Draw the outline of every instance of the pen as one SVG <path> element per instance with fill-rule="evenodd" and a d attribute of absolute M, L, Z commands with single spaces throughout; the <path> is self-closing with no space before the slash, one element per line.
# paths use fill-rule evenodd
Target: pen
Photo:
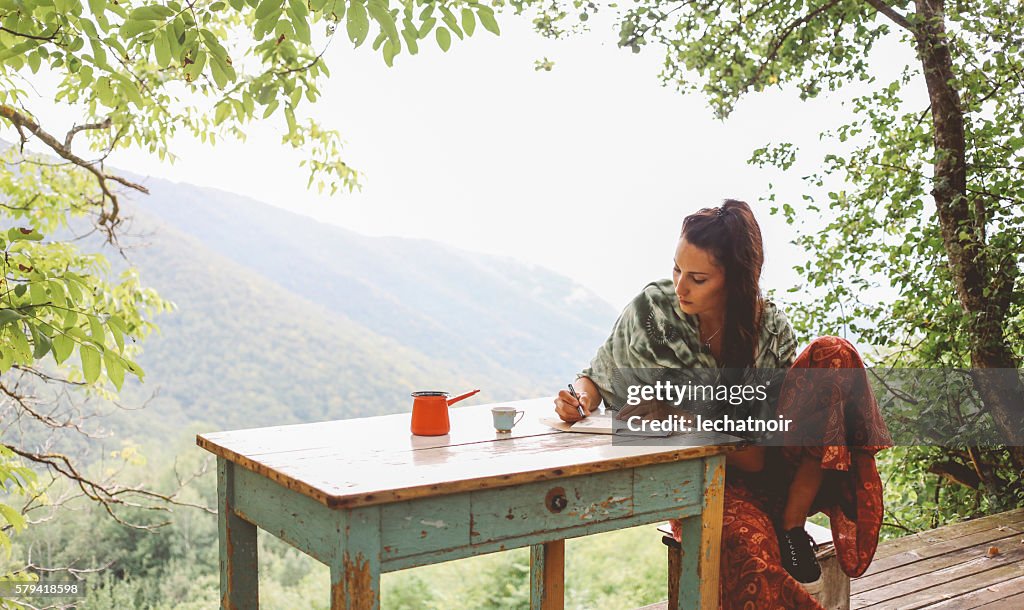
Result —
<path fill-rule="evenodd" d="M 572 384 L 568 384 L 568 388 L 572 396 L 576 399 L 578 403 L 577 407 L 580 417 L 587 417 L 583 409 L 580 399 L 575 390 Z"/>

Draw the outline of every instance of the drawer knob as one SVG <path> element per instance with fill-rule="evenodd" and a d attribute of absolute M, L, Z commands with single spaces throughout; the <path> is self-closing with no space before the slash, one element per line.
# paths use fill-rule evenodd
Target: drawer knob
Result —
<path fill-rule="evenodd" d="M 546 506 L 549 511 L 553 513 L 557 513 L 560 512 L 566 508 L 568 504 L 564 489 L 560 487 L 556 487 L 549 491 L 546 497 Z"/>

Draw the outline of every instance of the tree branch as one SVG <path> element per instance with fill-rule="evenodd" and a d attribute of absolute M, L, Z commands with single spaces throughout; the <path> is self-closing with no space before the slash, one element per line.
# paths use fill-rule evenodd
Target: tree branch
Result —
<path fill-rule="evenodd" d="M 35 419 L 52 429 L 71 428 L 87 437 L 91 436 L 88 433 L 75 423 L 71 421 L 61 421 L 52 417 L 47 414 L 39 412 L 32 408 L 28 402 L 28 397 L 18 393 L 8 388 L 6 384 L 0 383 L 0 391 L 17 404 L 20 409 Z"/>
<path fill-rule="evenodd" d="M 109 188 L 108 181 L 113 181 L 148 195 L 148 189 L 144 186 L 105 172 L 92 163 L 74 154 L 68 145 L 76 133 L 85 129 L 99 129 L 103 124 L 91 124 L 72 129 L 62 143 L 46 131 L 29 116 L 6 104 L 0 104 L 0 117 L 9 120 L 20 131 L 24 129 L 33 134 L 61 157 L 90 172 L 96 177 L 104 198 L 110 201 L 111 207 L 109 212 L 101 206 L 99 224 L 105 227 L 110 243 L 114 241 L 113 229 L 119 222 L 119 202 L 117 197 Z"/>
<path fill-rule="evenodd" d="M 774 39 L 770 50 L 762 61 L 757 71 L 747 84 L 749 88 L 759 81 L 764 71 L 768 66 L 776 57 L 782 46 L 796 28 L 808 22 L 819 14 L 838 4 L 840 0 L 831 0 L 812 11 L 802 17 L 791 22 L 784 28 L 781 34 Z"/>
<path fill-rule="evenodd" d="M 111 518 L 121 525 L 135 529 L 152 530 L 169 524 L 169 521 L 153 524 L 143 524 L 126 521 L 114 512 L 113 507 L 119 505 L 156 511 L 171 512 L 168 507 L 157 505 L 143 505 L 129 500 L 133 496 L 139 496 L 167 504 L 196 508 L 211 514 L 216 512 L 208 507 L 176 500 L 177 492 L 170 495 L 161 494 L 138 487 L 129 487 L 111 486 L 88 478 L 80 474 L 67 456 L 57 453 L 33 453 L 8 444 L 2 445 L 19 456 L 56 472 L 76 485 L 85 497 L 100 504 Z"/>
<path fill-rule="evenodd" d="M 103 122 L 97 123 L 92 123 L 81 125 L 75 125 L 67 132 L 64 143 L 65 148 L 70 150 L 73 138 L 78 133 L 85 130 L 102 129 L 106 129 L 110 127 L 112 123 L 110 118 L 108 116 Z"/>
<path fill-rule="evenodd" d="M 911 23 L 904 16 L 888 5 L 882 0 L 864 0 L 871 6 L 887 17 L 893 22 L 915 35 L 915 37 L 919 34 Z"/>
<path fill-rule="evenodd" d="M 0 31 L 6 32 L 15 36 L 30 39 L 42 41 L 54 41 L 62 26 L 58 26 L 51 34 L 43 36 L 22 33 L 0 26 Z"/>

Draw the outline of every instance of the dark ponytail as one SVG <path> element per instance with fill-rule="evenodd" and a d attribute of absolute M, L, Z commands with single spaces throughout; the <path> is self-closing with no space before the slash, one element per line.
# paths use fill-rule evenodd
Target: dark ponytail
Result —
<path fill-rule="evenodd" d="M 685 218 L 680 236 L 691 244 L 709 252 L 724 270 L 727 296 L 723 333 L 723 363 L 726 368 L 742 369 L 754 365 L 762 300 L 759 283 L 763 262 L 763 249 L 760 229 L 748 204 L 744 202 L 730 199 L 717 208 L 705 208 Z"/>

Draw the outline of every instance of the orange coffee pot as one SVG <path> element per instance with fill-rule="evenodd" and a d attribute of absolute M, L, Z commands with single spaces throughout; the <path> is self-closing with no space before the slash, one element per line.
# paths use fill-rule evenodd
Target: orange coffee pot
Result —
<path fill-rule="evenodd" d="M 411 430 L 413 434 L 425 436 L 438 436 L 448 434 L 450 430 L 450 423 L 448 413 L 448 406 L 474 395 L 481 390 L 477 389 L 449 399 L 449 393 L 441 391 L 418 391 L 411 394 L 414 398 L 411 422 Z"/>

